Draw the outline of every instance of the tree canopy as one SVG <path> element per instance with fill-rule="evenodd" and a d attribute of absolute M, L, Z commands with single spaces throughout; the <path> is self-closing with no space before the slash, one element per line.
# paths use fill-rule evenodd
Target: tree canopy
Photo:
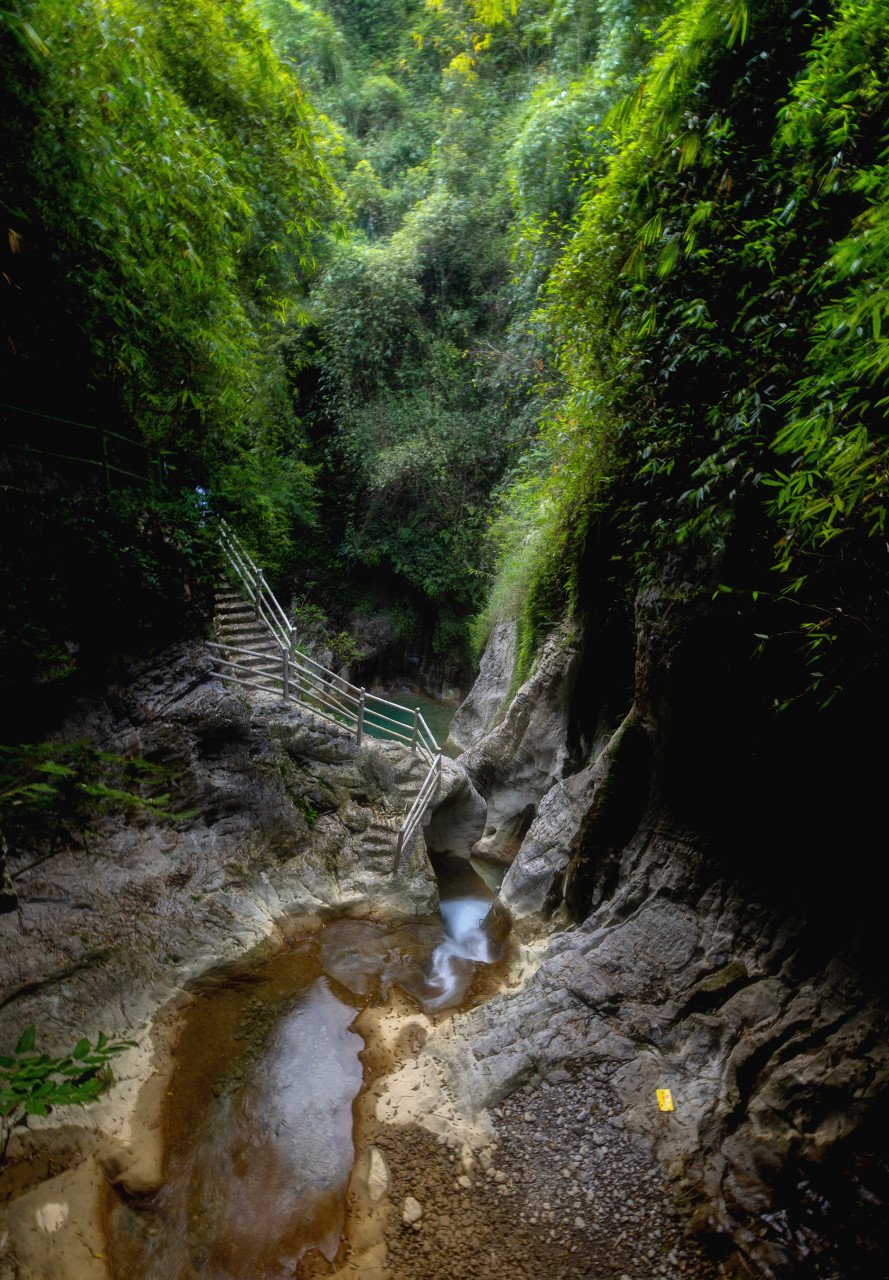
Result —
<path fill-rule="evenodd" d="M 411 0 L 375 7 L 354 0 L 114 1 L 37 0 L 3 12 L 4 370 L 12 404 L 116 427 L 146 445 L 175 490 L 209 489 L 215 506 L 235 513 L 280 581 L 335 613 L 367 599 L 367 585 L 443 650 L 461 647 L 473 616 L 477 643 L 498 614 L 519 615 L 525 670 L 545 629 L 583 603 L 582 550 L 608 529 L 611 604 L 627 611 L 634 592 L 672 556 L 703 559 L 725 608 L 744 613 L 752 649 L 779 649 L 786 660 L 778 704 L 808 692 L 829 701 L 849 667 L 877 661 L 882 595 L 874 589 L 887 510 L 887 10 L 885 0 L 799 5 L 776 0 Z"/>

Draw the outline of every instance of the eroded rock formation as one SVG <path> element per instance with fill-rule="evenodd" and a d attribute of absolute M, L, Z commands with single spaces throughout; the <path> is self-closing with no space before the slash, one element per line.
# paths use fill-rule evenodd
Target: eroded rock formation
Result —
<path fill-rule="evenodd" d="M 534 977 L 431 1036 L 423 1055 L 465 1101 L 466 1114 L 494 1105 L 515 1087 L 585 1063 L 607 1063 L 628 1124 L 647 1136 L 701 1228 L 739 1275 L 877 1277 L 885 1263 L 886 1102 L 889 1079 L 889 1019 L 872 950 L 873 917 L 852 876 L 838 877 L 829 903 L 810 875 L 812 850 L 830 841 L 839 821 L 854 822 L 867 791 L 838 794 L 830 767 L 848 778 L 863 766 L 829 755 L 830 720 L 793 721 L 760 712 L 766 669 L 752 667 L 747 646 L 715 620 L 708 604 L 713 592 L 699 567 L 646 590 L 636 603 L 636 678 L 622 723 L 584 759 L 573 758 L 568 737 L 571 672 L 586 660 L 581 641 L 550 640 L 538 669 L 499 721 L 463 758 L 480 793 L 489 801 L 488 842 L 510 864 L 501 894 L 515 916 L 551 920 L 554 931 Z M 530 765 L 525 728 L 537 715 L 546 721 L 545 751 Z M 654 1090 L 672 1088 L 677 1111 L 660 1114 Z M 529 804 L 526 833 L 515 835 L 522 802 Z M 848 924 L 854 910 L 861 912 L 861 938 Z"/>
<path fill-rule="evenodd" d="M 460 759 L 475 787 L 484 797 L 488 805 L 485 831 L 472 850 L 480 857 L 509 864 L 514 858 L 542 798 L 562 776 L 567 758 L 567 734 L 571 701 L 578 656 L 578 638 L 569 627 L 549 638 L 531 675 L 517 691 L 500 719 Z M 500 649 L 502 640 L 496 630 L 491 642 Z M 494 699 L 484 702 L 490 715 Z"/>

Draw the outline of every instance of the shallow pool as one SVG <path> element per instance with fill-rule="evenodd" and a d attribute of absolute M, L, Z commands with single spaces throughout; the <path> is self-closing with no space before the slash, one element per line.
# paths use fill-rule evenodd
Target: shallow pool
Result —
<path fill-rule="evenodd" d="M 510 916 L 465 860 L 448 858 L 436 860 L 442 899 L 441 915 L 389 925 L 346 919 L 333 921 L 307 937 L 294 936 L 280 954 L 204 984 L 188 1009 L 176 1049 L 176 1062 L 164 1117 L 167 1137 L 164 1186 L 154 1195 L 130 1198 L 109 1188 L 107 1206 L 109 1253 L 114 1280 L 295 1280 L 309 1262 L 336 1257 L 344 1225 L 346 1188 L 354 1162 L 353 1105 L 364 1082 L 361 1055 L 366 1043 L 351 1029 L 362 1007 L 386 1002 L 396 986 L 430 1014 L 458 1006 L 470 999 L 477 970 L 493 966 L 504 954 Z"/>

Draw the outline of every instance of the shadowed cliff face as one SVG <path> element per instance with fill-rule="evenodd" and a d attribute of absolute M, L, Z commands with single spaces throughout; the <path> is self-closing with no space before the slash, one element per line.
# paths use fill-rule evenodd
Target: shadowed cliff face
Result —
<path fill-rule="evenodd" d="M 750 636 L 713 601 L 707 574 L 700 566 L 648 588 L 636 601 L 634 682 L 617 725 L 607 671 L 589 675 L 599 655 L 589 630 L 579 640 L 570 716 L 545 682 L 532 678 L 467 758 L 481 796 L 493 785 L 502 797 L 522 778 L 509 764 L 528 719 L 560 727 L 562 772 L 542 795 L 527 795 L 534 816 L 503 882 L 502 897 L 516 916 L 573 918 L 576 927 L 553 935 L 544 963 L 523 990 L 472 1013 L 462 1028 L 476 1058 L 469 1088 L 479 1104 L 561 1065 L 593 1060 L 619 1065 L 613 1078 L 630 1124 L 647 1134 L 672 1177 L 680 1183 L 697 1223 L 740 1274 L 868 1279 L 885 1274 L 889 1247 L 884 1221 L 889 1177 L 886 1138 L 889 1031 L 879 944 L 874 802 L 886 755 L 867 730 L 881 719 L 884 689 L 851 687 L 847 698 L 822 713 L 801 704 L 776 715 L 768 691 L 780 672 L 752 661 Z M 454 1071 L 461 1050 L 432 1040 L 428 1050 Z M 668 1118 L 658 1114 L 654 1090 L 671 1086 L 677 1111 Z M 497 775 L 472 767 L 496 752 Z M 586 725 L 587 741 L 570 741 L 568 725 Z"/>

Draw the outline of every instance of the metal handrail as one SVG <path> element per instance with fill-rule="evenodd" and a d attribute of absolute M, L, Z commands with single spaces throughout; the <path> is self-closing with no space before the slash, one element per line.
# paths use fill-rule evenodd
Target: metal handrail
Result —
<path fill-rule="evenodd" d="M 244 688 L 281 694 L 284 703 L 302 702 L 309 710 L 342 728 L 344 722 L 354 725 L 359 747 L 368 729 L 410 746 L 413 754 L 429 761 L 429 768 L 397 835 L 392 874 L 396 873 L 403 853 L 415 836 L 434 796 L 440 791 L 442 772 L 442 751 L 418 707 L 414 709 L 412 722 L 397 721 L 369 704 L 376 703 L 404 712 L 409 709 L 351 684 L 343 676 L 328 669 L 296 646 L 296 630 L 266 581 L 263 574 L 227 522 L 220 517 L 218 541 L 234 579 L 281 651 L 280 655 L 208 641 L 209 649 L 221 651 L 213 660 L 221 669 L 222 678 Z M 235 657 L 250 657 L 273 663 L 280 661 L 282 671 L 261 671 L 236 661 Z M 344 698 L 356 704 L 357 712 L 335 699 Z M 252 674 L 255 680 L 247 680 L 240 673 Z"/>
<path fill-rule="evenodd" d="M 393 875 L 397 873 L 402 854 L 410 845 L 434 796 L 438 795 L 441 786 L 442 764 L 442 755 L 440 751 L 432 762 L 422 785 L 398 833 L 392 871 Z"/>

